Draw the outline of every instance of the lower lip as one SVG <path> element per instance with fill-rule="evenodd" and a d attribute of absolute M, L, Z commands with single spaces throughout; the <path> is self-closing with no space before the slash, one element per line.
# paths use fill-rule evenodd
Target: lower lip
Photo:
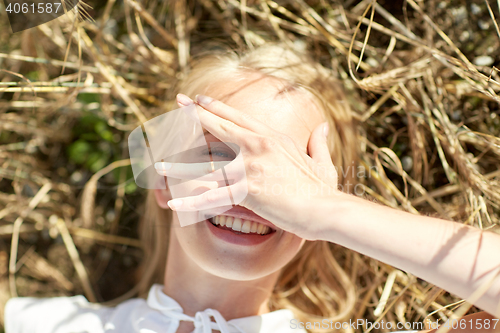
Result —
<path fill-rule="evenodd" d="M 250 246 L 259 244 L 264 242 L 272 237 L 277 232 L 272 232 L 266 235 L 250 234 L 241 233 L 243 234 L 236 234 L 235 232 L 219 228 L 213 225 L 210 221 L 206 220 L 209 229 L 216 237 L 233 244 Z"/>

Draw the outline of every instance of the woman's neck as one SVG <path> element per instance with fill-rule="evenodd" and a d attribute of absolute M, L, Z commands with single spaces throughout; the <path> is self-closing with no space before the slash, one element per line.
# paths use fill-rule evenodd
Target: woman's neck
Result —
<path fill-rule="evenodd" d="M 204 270 L 191 260 L 181 248 L 176 237 L 170 237 L 169 249 L 164 281 L 164 293 L 171 297 L 179 303 L 187 315 L 194 316 L 196 312 L 210 308 L 218 310 L 226 320 L 263 314 L 269 312 L 268 303 L 280 271 L 256 280 L 246 281 L 238 281 L 225 279 L 214 275 Z"/>

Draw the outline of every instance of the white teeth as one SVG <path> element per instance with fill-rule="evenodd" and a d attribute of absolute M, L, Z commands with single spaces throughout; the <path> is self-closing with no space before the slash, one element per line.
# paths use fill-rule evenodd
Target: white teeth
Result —
<path fill-rule="evenodd" d="M 245 220 L 242 225 L 241 230 L 244 233 L 249 233 L 250 231 L 252 222 L 247 220 Z"/>
<path fill-rule="evenodd" d="M 231 228 L 232 228 L 234 218 L 233 220 L 233 217 L 227 216 L 226 219 L 226 227 Z"/>
<path fill-rule="evenodd" d="M 251 233 L 255 233 L 257 232 L 258 226 L 260 224 L 253 222 L 251 222 L 251 226 L 250 231 Z M 245 223 L 247 222 L 246 220 Z"/>
<path fill-rule="evenodd" d="M 236 231 L 241 231 L 242 221 L 240 218 L 235 218 L 233 222 L 232 229 Z"/>
<path fill-rule="evenodd" d="M 226 228 L 231 228 L 235 231 L 246 233 L 255 233 L 264 235 L 268 233 L 271 229 L 267 226 L 253 221 L 247 220 L 243 220 L 239 218 L 234 218 L 230 216 L 219 215 L 212 218 L 213 224 L 228 227 Z"/>

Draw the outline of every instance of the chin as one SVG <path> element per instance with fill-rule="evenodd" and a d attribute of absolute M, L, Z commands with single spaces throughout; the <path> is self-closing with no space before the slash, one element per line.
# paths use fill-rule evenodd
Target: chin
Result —
<path fill-rule="evenodd" d="M 239 281 L 249 281 L 263 278 L 279 271 L 288 261 L 283 264 L 278 264 L 278 262 L 271 257 L 263 258 L 262 257 L 256 258 L 252 256 L 248 256 L 245 258 L 226 254 L 222 254 L 221 256 L 208 257 L 206 256 L 195 258 L 201 268 L 212 275 L 225 279 Z"/>

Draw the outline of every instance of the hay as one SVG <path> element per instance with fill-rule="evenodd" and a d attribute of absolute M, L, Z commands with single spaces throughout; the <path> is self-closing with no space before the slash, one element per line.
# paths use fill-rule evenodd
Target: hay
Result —
<path fill-rule="evenodd" d="M 164 102 L 172 99 L 172 86 L 184 73 L 192 57 L 221 45 L 237 49 L 250 48 L 268 41 L 280 41 L 292 47 L 307 48 L 320 63 L 331 68 L 344 83 L 362 129 L 362 165 L 373 172 L 362 179 L 368 196 L 395 208 L 446 218 L 487 230 L 498 230 L 500 211 L 500 138 L 500 69 L 499 1 L 458 2 L 414 1 L 378 2 L 367 0 L 357 2 L 297 1 L 156 1 L 110 1 L 94 1 L 50 23 L 14 35 L 10 34 L 4 8 L 0 8 L 0 143 L 0 299 L 5 301 L 9 294 L 46 296 L 84 294 L 89 298 L 104 302 L 123 294 L 134 286 L 135 278 L 130 272 L 141 259 L 135 232 L 142 192 L 135 188 L 127 162 L 127 133 L 155 113 L 172 107 Z M 407 322 L 446 320 L 461 301 L 454 296 L 385 264 L 348 252 L 343 261 L 357 285 L 360 299 L 352 320 Z M 368 168 L 378 164 L 386 169 L 382 174 Z M 117 273 L 124 277 L 121 284 L 112 279 Z"/>

